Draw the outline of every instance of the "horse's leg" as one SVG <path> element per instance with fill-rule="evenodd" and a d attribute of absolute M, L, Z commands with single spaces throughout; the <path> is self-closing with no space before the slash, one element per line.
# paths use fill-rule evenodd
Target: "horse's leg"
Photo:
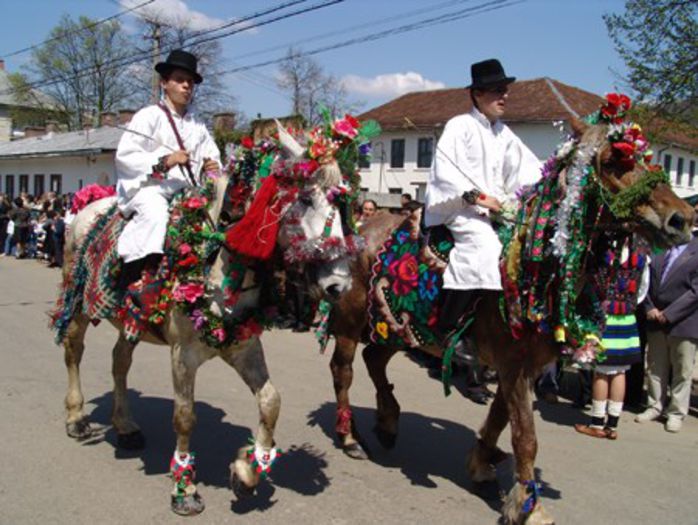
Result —
<path fill-rule="evenodd" d="M 397 351 L 393 348 L 382 345 L 369 344 L 364 349 L 362 355 L 373 383 L 376 389 L 377 410 L 374 431 L 381 445 L 386 448 L 394 448 L 397 437 L 400 407 L 393 393 L 393 385 L 387 380 L 387 364 Z"/>
<path fill-rule="evenodd" d="M 516 462 L 515 468 L 516 478 L 514 486 L 505 500 L 502 511 L 506 521 L 513 524 L 524 523 L 531 525 L 542 525 L 555 523 L 543 508 L 538 495 L 538 488 L 535 480 L 534 465 L 537 449 L 537 440 L 535 430 L 531 396 L 531 384 L 523 366 L 519 366 L 500 375 L 500 388 L 507 406 L 511 428 L 512 445 Z"/>
<path fill-rule="evenodd" d="M 195 483 L 195 467 L 194 456 L 190 449 L 190 437 L 196 422 L 196 417 L 194 411 L 194 393 L 196 373 L 200 365 L 211 357 L 211 353 L 207 354 L 201 345 L 190 345 L 174 344 L 171 350 L 172 371 L 174 390 L 174 407 L 173 424 L 177 437 L 176 449 L 170 464 L 170 468 L 174 483 L 171 500 L 171 509 L 176 513 L 182 515 L 194 515 L 203 511 L 205 505 L 197 490 Z"/>
<path fill-rule="evenodd" d="M 353 419 L 349 397 L 349 392 L 353 379 L 353 362 L 358 341 L 346 336 L 337 336 L 334 352 L 331 359 L 330 364 L 337 404 L 336 413 L 336 423 L 335 430 L 344 452 L 353 459 L 368 459 L 368 453 L 361 441 Z"/>
<path fill-rule="evenodd" d="M 497 442 L 501 433 L 509 422 L 509 414 L 501 386 L 497 390 L 494 400 L 490 407 L 487 418 L 479 432 L 480 437 L 468 457 L 468 469 L 471 481 L 477 483 L 496 481 L 495 465 L 506 458 L 507 454 L 497 447 Z"/>
<path fill-rule="evenodd" d="M 281 401 L 279 393 L 270 381 L 268 370 L 265 360 L 262 345 L 258 337 L 241 349 L 229 349 L 221 353 L 221 357 L 236 370 L 255 396 L 258 405 L 260 421 L 253 443 L 239 449 L 236 459 L 230 465 L 231 475 L 230 479 L 231 487 L 238 498 L 242 498 L 253 494 L 261 476 L 266 475 L 275 460 L 277 452 L 274 440 L 274 431 L 279 414 Z"/>
<path fill-rule="evenodd" d="M 64 359 L 68 374 L 68 388 L 65 400 L 65 405 L 67 413 L 66 422 L 66 431 L 68 436 L 80 440 L 88 438 L 91 434 L 91 430 L 88 419 L 83 412 L 84 398 L 81 389 L 79 369 L 84 350 L 84 337 L 89 324 L 89 318 L 79 313 L 71 321 L 63 340 L 64 352 Z"/>
<path fill-rule="evenodd" d="M 145 447 L 145 439 L 139 427 L 131 417 L 127 395 L 127 376 L 132 363 L 132 357 L 135 345 L 127 341 L 121 333 L 112 351 L 112 373 L 114 381 L 113 399 L 112 422 L 117 432 L 117 443 L 119 447 L 128 450 L 138 450 Z"/>

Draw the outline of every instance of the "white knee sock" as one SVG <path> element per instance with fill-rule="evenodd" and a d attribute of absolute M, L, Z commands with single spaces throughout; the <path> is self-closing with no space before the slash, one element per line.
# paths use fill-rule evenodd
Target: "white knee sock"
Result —
<path fill-rule="evenodd" d="M 592 399 L 592 407 L 591 414 L 592 418 L 591 427 L 599 428 L 603 428 L 605 422 L 606 414 L 607 400 L 598 400 Z"/>

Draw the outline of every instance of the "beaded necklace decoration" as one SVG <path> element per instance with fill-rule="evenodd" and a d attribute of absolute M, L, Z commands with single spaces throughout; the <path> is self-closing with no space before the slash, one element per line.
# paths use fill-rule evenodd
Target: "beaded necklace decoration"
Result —
<path fill-rule="evenodd" d="M 579 279 L 587 269 L 587 257 L 591 247 L 607 234 L 598 228 L 603 211 L 609 211 L 618 222 L 631 219 L 637 206 L 647 201 L 653 188 L 667 180 L 661 168 L 647 165 L 652 155 L 648 142 L 637 125 L 625 122 L 624 117 L 632 103 L 625 95 L 609 94 L 601 109 L 586 119 L 589 124 L 608 126 L 607 137 L 616 159 L 625 170 L 629 171 L 639 164 L 645 169 L 645 175 L 633 185 L 615 194 L 603 187 L 592 163 L 597 152 L 595 144 L 584 144 L 570 137 L 543 166 L 541 181 L 521 191 L 515 221 L 499 229 L 503 250 L 500 265 L 504 293 L 500 308 L 515 337 L 520 338 L 527 329 L 554 335 L 555 340 L 563 346 L 563 352 L 579 362 L 590 362 L 601 355 L 600 337 L 605 321 L 603 305 L 605 294 L 592 293 L 589 287 L 578 290 Z M 619 270 L 611 258 L 602 263 L 604 278 L 614 283 Z"/>

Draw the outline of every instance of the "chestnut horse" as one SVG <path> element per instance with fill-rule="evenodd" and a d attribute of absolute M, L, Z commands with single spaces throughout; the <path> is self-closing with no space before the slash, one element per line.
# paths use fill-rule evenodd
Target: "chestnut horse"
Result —
<path fill-rule="evenodd" d="M 499 308 L 500 292 L 485 292 L 481 299 L 470 331 L 477 344 L 479 361 L 497 371 L 499 384 L 487 418 L 479 433 L 479 438 L 468 459 L 467 466 L 471 480 L 480 482 L 496 480 L 494 465 L 506 456 L 497 446 L 498 439 L 505 426 L 510 423 L 517 481 L 503 505 L 504 519 L 510 523 L 553 523 L 539 501 L 534 478 L 534 463 L 537 451 L 531 395 L 531 384 L 546 365 L 560 357 L 561 347 L 551 335 L 529 330 L 515 339 Z M 364 224 L 360 233 L 366 238 L 366 249 L 353 261 L 353 285 L 334 306 L 330 320 L 330 333 L 336 337 L 336 346 L 330 363 L 337 401 L 337 433 L 345 452 L 353 458 L 363 459 L 367 457 L 352 419 L 348 394 L 353 374 L 352 366 L 358 342 L 367 342 L 369 284 L 372 266 L 381 247 L 405 218 L 380 211 Z M 659 183 L 651 189 L 649 198 L 635 204 L 632 210 L 634 229 L 657 244 L 666 246 L 689 241 L 693 212 L 690 206 L 675 195 L 666 183 Z M 604 125 L 589 125 L 575 120 L 572 125 L 577 144 L 590 146 L 593 152 L 590 164 L 596 169 L 598 183 L 614 195 L 637 182 L 644 173 L 637 165 L 627 172 L 607 139 L 608 127 Z M 363 351 L 363 357 L 376 390 L 377 407 L 375 432 L 383 446 L 392 446 L 397 435 L 400 407 L 392 392 L 393 388 L 386 375 L 387 364 L 398 349 L 370 343 Z M 436 346 L 421 349 L 439 358 L 443 351 Z M 419 210 L 406 220 L 418 221 Z"/>

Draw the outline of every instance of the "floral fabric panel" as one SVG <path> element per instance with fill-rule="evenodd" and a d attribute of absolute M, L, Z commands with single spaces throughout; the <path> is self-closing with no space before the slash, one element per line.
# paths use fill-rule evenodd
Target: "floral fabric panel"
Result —
<path fill-rule="evenodd" d="M 424 231 L 420 228 L 421 210 L 417 210 L 396 229 L 381 249 L 372 270 L 369 297 L 369 316 L 370 338 L 375 343 L 398 347 L 417 347 L 435 343 L 437 339 L 434 331 L 438 318 L 439 292 L 443 283 L 442 275 L 448 263 L 449 254 L 454 244 L 449 230 L 441 225 Z"/>

